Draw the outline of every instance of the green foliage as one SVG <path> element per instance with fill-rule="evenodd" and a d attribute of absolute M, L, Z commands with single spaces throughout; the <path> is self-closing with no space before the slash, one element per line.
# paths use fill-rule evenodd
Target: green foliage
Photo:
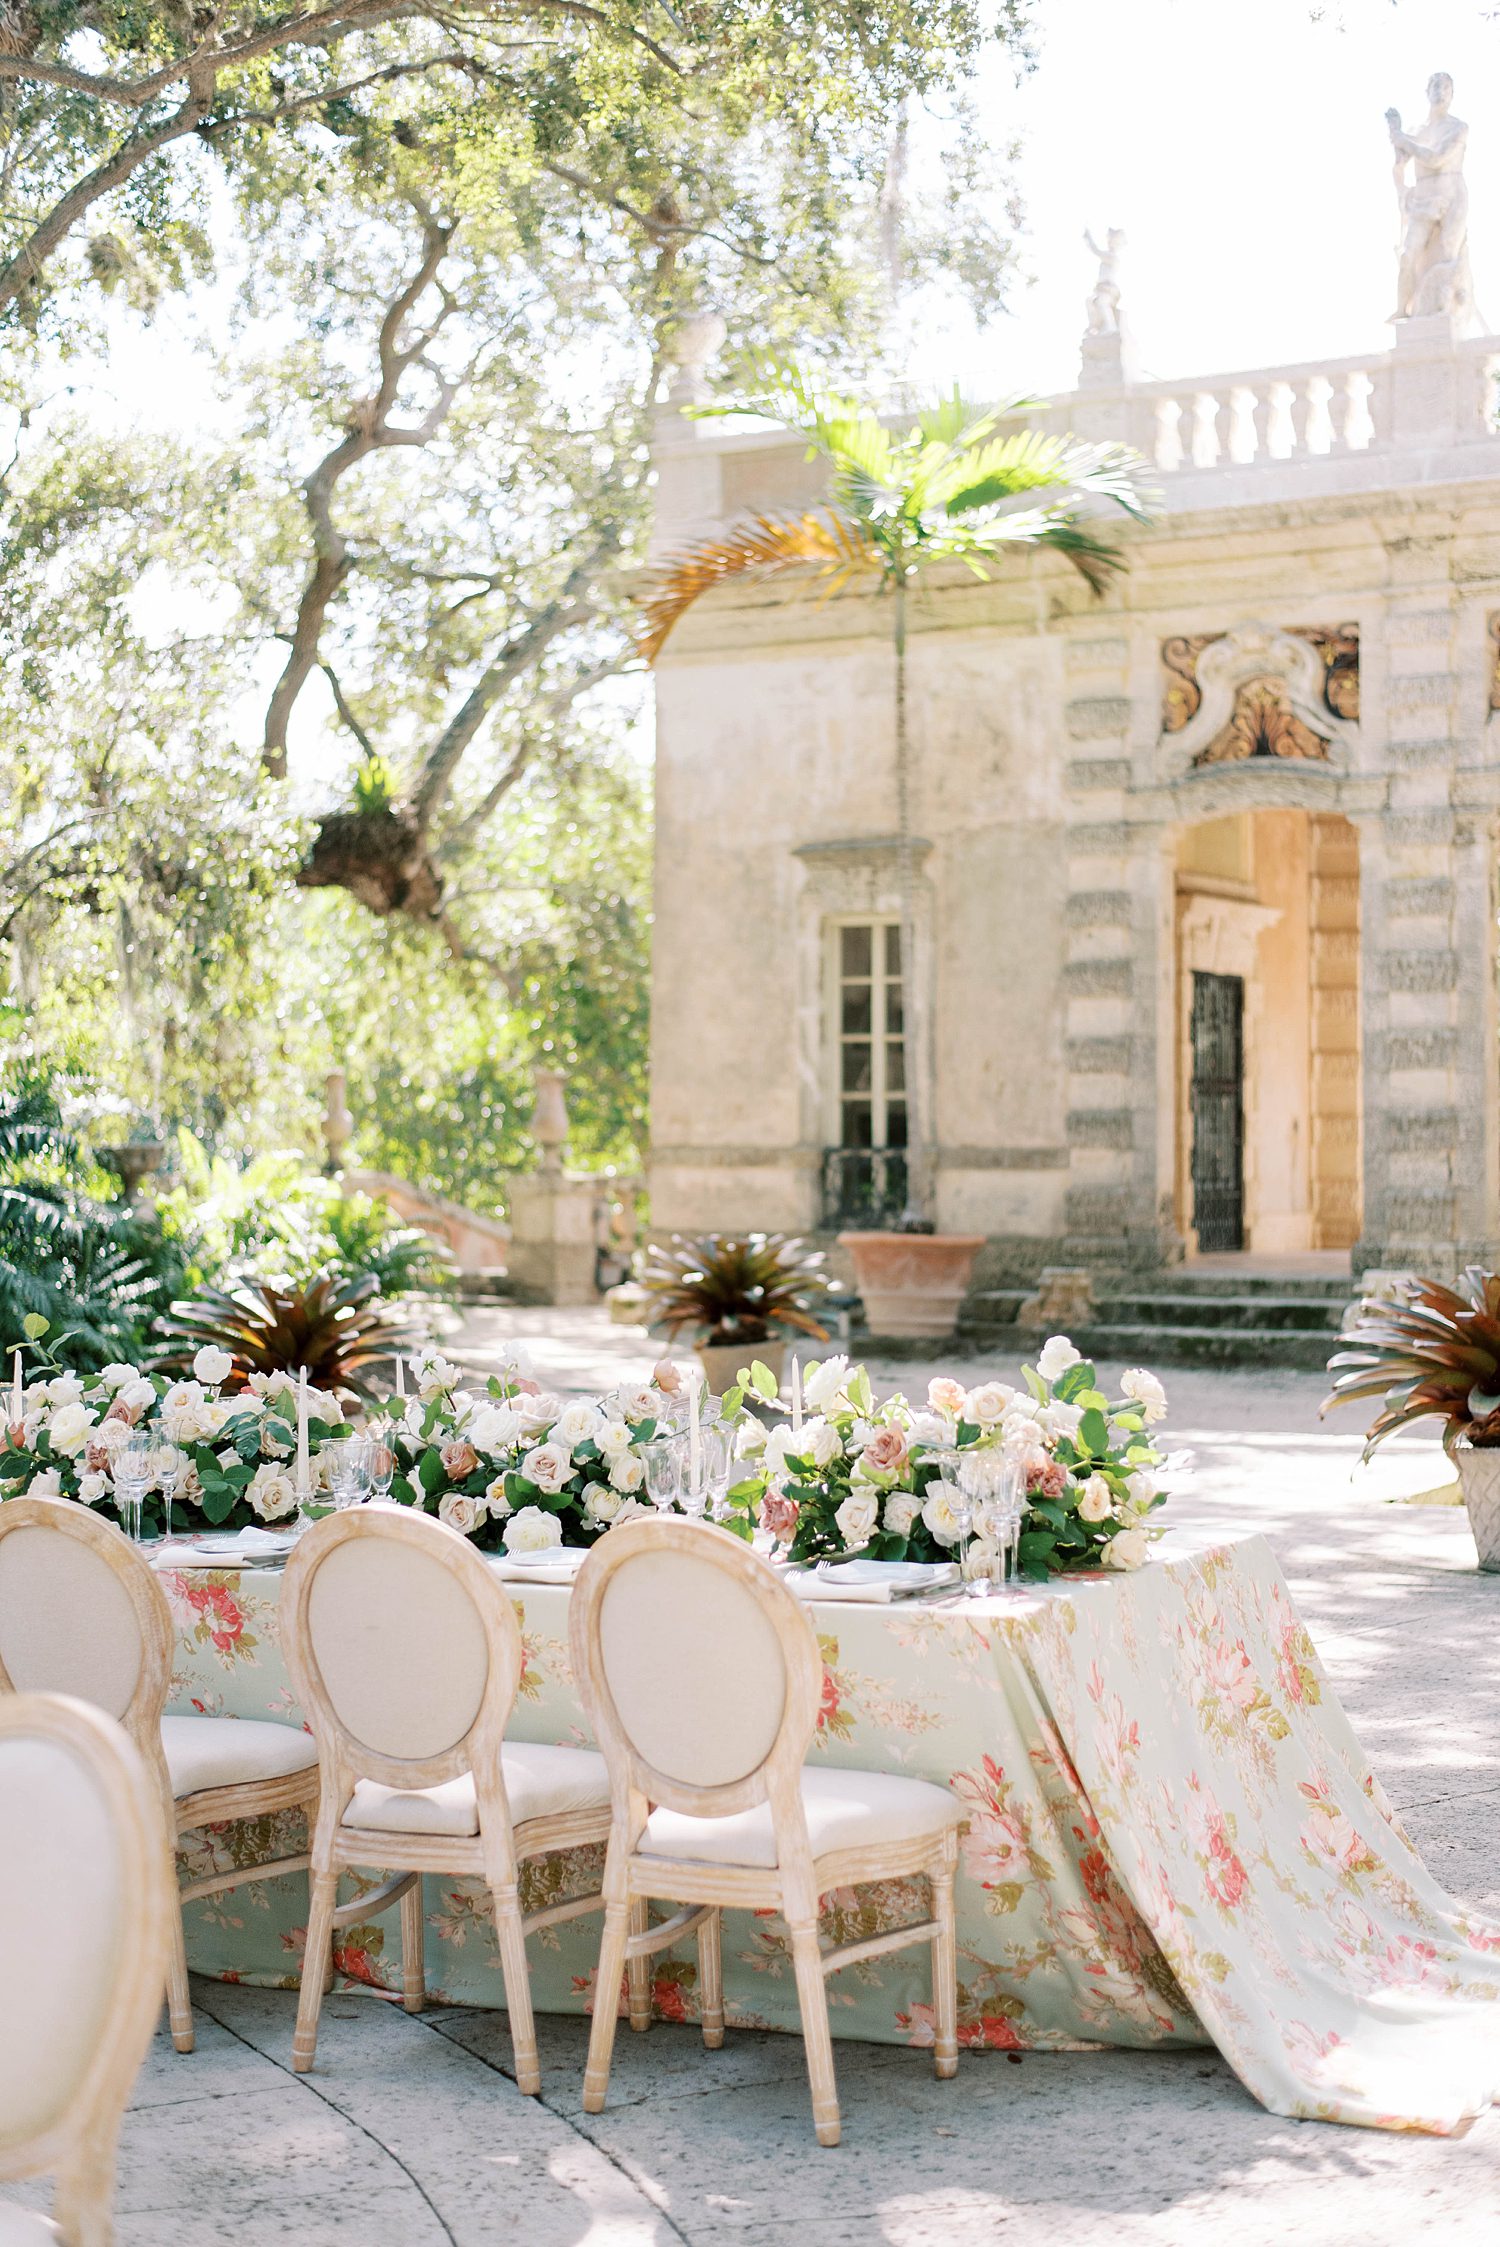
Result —
<path fill-rule="evenodd" d="M 423 1337 L 420 1328 L 381 1301 L 376 1280 L 370 1276 L 354 1279 L 328 1274 L 303 1287 L 247 1280 L 229 1289 L 204 1289 L 192 1302 L 176 1306 L 156 1323 L 166 1345 L 155 1362 L 159 1371 L 187 1372 L 197 1351 L 209 1344 L 229 1352 L 235 1364 L 227 1384 L 232 1391 L 244 1386 L 250 1375 L 307 1369 L 310 1386 L 327 1390 L 349 1389 L 371 1397 L 383 1391 L 377 1372 L 394 1352 L 413 1349 Z"/>
<path fill-rule="evenodd" d="M 713 1346 L 765 1342 L 788 1328 L 824 1340 L 828 1334 L 808 1307 L 833 1284 L 821 1271 L 823 1253 L 804 1249 L 802 1242 L 777 1233 L 736 1237 L 711 1234 L 693 1238 L 674 1236 L 668 1244 L 651 1244 L 640 1277 L 651 1298 L 651 1323 L 674 1337 L 690 1328 L 702 1342 Z"/>

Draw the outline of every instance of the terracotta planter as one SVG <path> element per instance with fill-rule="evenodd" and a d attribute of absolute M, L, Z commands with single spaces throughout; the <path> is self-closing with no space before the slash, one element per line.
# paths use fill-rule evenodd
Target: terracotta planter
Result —
<path fill-rule="evenodd" d="M 768 1366 L 779 1383 L 783 1380 L 787 1345 L 783 1339 L 753 1343 L 737 1343 L 725 1345 L 696 1344 L 695 1352 L 703 1369 L 710 1395 L 721 1396 L 735 1383 L 739 1371 L 757 1359 Z"/>
<path fill-rule="evenodd" d="M 848 1248 L 855 1268 L 855 1284 L 863 1302 L 867 1324 L 874 1335 L 901 1338 L 941 1338 L 952 1335 L 984 1237 L 894 1232 L 844 1232 L 838 1236 L 839 1245 Z"/>
<path fill-rule="evenodd" d="M 1460 1483 L 1477 1552 L 1479 1570 L 1500 1574 L 1500 1447 L 1473 1448 L 1461 1443 L 1454 1452 Z"/>

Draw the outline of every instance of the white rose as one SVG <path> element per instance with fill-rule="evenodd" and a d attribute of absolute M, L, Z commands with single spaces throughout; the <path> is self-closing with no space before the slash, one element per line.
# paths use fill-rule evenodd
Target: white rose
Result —
<path fill-rule="evenodd" d="M 414 1370 L 418 1394 L 423 1401 L 430 1401 L 454 1388 L 461 1376 L 459 1367 L 438 1353 L 424 1354 L 417 1359 Z"/>
<path fill-rule="evenodd" d="M 117 1400 L 136 1412 L 149 1410 L 156 1403 L 156 1392 L 151 1380 L 135 1375 L 130 1381 L 121 1387 L 117 1394 Z"/>
<path fill-rule="evenodd" d="M 133 1432 L 130 1423 L 121 1418 L 111 1419 L 107 1418 L 90 1433 L 90 1443 L 102 1447 L 111 1457 L 129 1440 Z"/>
<path fill-rule="evenodd" d="M 812 1411 L 820 1411 L 837 1397 L 844 1386 L 850 1370 L 848 1355 L 834 1355 L 804 1368 L 802 1378 L 802 1392 L 805 1405 Z"/>
<path fill-rule="evenodd" d="M 415 1437 L 421 1437 L 426 1417 L 426 1408 L 420 1398 L 413 1398 L 407 1403 L 403 1417 L 404 1425 L 408 1433 Z"/>
<path fill-rule="evenodd" d="M 620 1457 L 629 1452 L 633 1438 L 629 1426 L 622 1421 L 606 1421 L 600 1427 L 593 1438 L 602 1457 L 612 1460 Z"/>
<path fill-rule="evenodd" d="M 634 1497 L 626 1497 L 621 1500 L 615 1516 L 616 1525 L 636 1518 L 650 1518 L 654 1512 L 653 1508 Z"/>
<path fill-rule="evenodd" d="M 825 1419 L 819 1417 L 806 1421 L 797 1437 L 791 1439 L 791 1452 L 793 1456 L 809 1459 L 817 1469 L 825 1469 L 842 1454 L 842 1440 L 837 1430 Z"/>
<path fill-rule="evenodd" d="M 613 1404 L 620 1418 L 631 1424 L 647 1420 L 656 1421 L 661 1418 L 665 1401 L 659 1392 L 650 1386 L 640 1387 L 623 1387 L 614 1395 Z"/>
<path fill-rule="evenodd" d="M 586 1516 L 598 1526 L 607 1526 L 615 1520 L 626 1501 L 623 1493 L 608 1486 L 593 1485 L 590 1490 L 585 1509 Z"/>
<path fill-rule="evenodd" d="M 585 1401 L 578 1401 L 566 1407 L 550 1430 L 549 1442 L 567 1449 L 571 1454 L 587 1442 L 593 1441 L 603 1424 L 602 1417 L 594 1406 Z"/>
<path fill-rule="evenodd" d="M 225 1471 L 240 1464 L 239 1453 L 232 1447 L 226 1447 L 216 1454 L 218 1465 Z"/>
<path fill-rule="evenodd" d="M 566 1450 L 553 1442 L 533 1448 L 525 1456 L 521 1465 L 521 1474 L 538 1489 L 548 1494 L 555 1494 L 561 1491 L 569 1479 L 572 1467 L 571 1457 Z M 537 1509 L 522 1509 L 523 1513 Z"/>
<path fill-rule="evenodd" d="M 556 1516 L 539 1507 L 525 1506 L 512 1514 L 503 1533 L 503 1544 L 508 1551 L 519 1552 L 539 1551 L 562 1545 L 562 1527 Z"/>
<path fill-rule="evenodd" d="M 465 1538 L 473 1534 L 481 1519 L 480 1503 L 471 1495 L 460 1491 L 449 1490 L 438 1503 L 438 1519 Z"/>
<path fill-rule="evenodd" d="M 993 1426 L 1000 1423 L 1016 1392 L 1003 1382 L 989 1382 L 980 1385 L 969 1391 L 963 1413 L 964 1421 L 983 1427 Z"/>
<path fill-rule="evenodd" d="M 747 1415 L 740 1424 L 735 1437 L 735 1455 L 742 1458 L 757 1458 L 767 1450 L 768 1432 L 764 1425 L 752 1415 Z"/>
<path fill-rule="evenodd" d="M 235 1368 L 233 1354 L 215 1345 L 205 1345 L 195 1353 L 192 1363 L 194 1377 L 208 1388 L 216 1388 L 229 1378 Z"/>
<path fill-rule="evenodd" d="M 208 1398 L 197 1414 L 200 1437 L 215 1437 L 240 1408 L 234 1400 L 219 1398 Z"/>
<path fill-rule="evenodd" d="M 1055 1335 L 1047 1340 L 1037 1360 L 1036 1370 L 1041 1379 L 1049 1383 L 1055 1382 L 1065 1371 L 1081 1361 L 1081 1354 L 1065 1336 Z"/>
<path fill-rule="evenodd" d="M 1109 1484 L 1103 1475 L 1095 1473 L 1089 1476 L 1081 1487 L 1077 1511 L 1083 1521 L 1096 1525 L 1110 1518 L 1113 1508 L 1113 1495 Z"/>
<path fill-rule="evenodd" d="M 204 1390 L 196 1380 L 173 1383 L 164 1392 L 160 1405 L 164 1414 L 182 1413 L 200 1406 L 204 1401 Z"/>
<path fill-rule="evenodd" d="M 273 1464 L 266 1464 L 257 1469 L 245 1491 L 245 1496 L 256 1515 L 264 1522 L 282 1519 L 296 1512 L 298 1503 L 296 1486 L 291 1475 Z"/>
<path fill-rule="evenodd" d="M 525 1433 L 532 1436 L 544 1433 L 560 1416 L 563 1409 L 562 1401 L 554 1392 L 538 1392 L 534 1394 L 522 1393 L 513 1400 L 515 1408 L 521 1417 Z"/>
<path fill-rule="evenodd" d="M 100 1382 L 112 1391 L 116 1391 L 137 1377 L 132 1366 L 122 1363 L 113 1363 L 105 1367 L 99 1377 Z"/>
<path fill-rule="evenodd" d="M 70 1457 L 83 1447 L 94 1421 L 94 1414 L 88 1407 L 77 1401 L 69 1401 L 53 1412 L 48 1423 L 47 1430 L 53 1452 Z"/>
<path fill-rule="evenodd" d="M 932 1447 L 949 1445 L 952 1441 L 953 1430 L 940 1414 L 932 1412 L 916 1412 L 911 1419 L 909 1429 L 909 1441 L 914 1446 Z"/>
<path fill-rule="evenodd" d="M 102 1473 L 86 1473 L 81 1476 L 77 1495 L 80 1502 L 86 1505 L 92 1505 L 98 1502 L 109 1490 L 108 1478 Z"/>
<path fill-rule="evenodd" d="M 922 1520 L 937 1543 L 950 1547 L 958 1543 L 963 1533 L 959 1526 L 953 1503 L 954 1492 L 945 1483 L 938 1481 L 930 1485 L 926 1500 L 922 1507 Z"/>
<path fill-rule="evenodd" d="M 1036 1424 L 1048 1435 L 1055 1439 L 1064 1437 L 1071 1438 L 1077 1434 L 1083 1415 L 1082 1407 L 1057 1401 L 1053 1401 L 1039 1411 Z"/>
<path fill-rule="evenodd" d="M 52 1378 L 44 1385 L 47 1402 L 55 1408 L 67 1407 L 79 1403 L 83 1396 L 83 1382 L 76 1373 L 68 1372 Z"/>
<path fill-rule="evenodd" d="M 489 1484 L 485 1493 L 485 1500 L 488 1512 L 492 1518 L 502 1519 L 512 1511 L 511 1502 L 505 1490 L 505 1478 L 502 1474 Z"/>
<path fill-rule="evenodd" d="M 1126 1478 L 1126 1487 L 1129 1504 L 1133 1510 L 1144 1512 L 1149 1509 L 1153 1500 L 1159 1495 L 1160 1487 L 1159 1479 L 1151 1470 L 1137 1469 Z"/>
<path fill-rule="evenodd" d="M 252 1373 L 248 1378 L 248 1385 L 252 1393 L 263 1398 L 268 1398 L 287 1392 L 295 1394 L 299 1385 L 285 1369 L 278 1369 L 268 1373 Z"/>
<path fill-rule="evenodd" d="M 1138 1527 L 1119 1531 L 1105 1546 L 1101 1558 L 1104 1565 L 1123 1571 L 1135 1570 L 1148 1558 L 1151 1541 L 1145 1531 Z"/>
<path fill-rule="evenodd" d="M 311 1389 L 309 1399 L 309 1417 L 318 1419 L 328 1424 L 342 1425 L 345 1417 L 342 1405 L 337 1395 L 326 1389 Z"/>
<path fill-rule="evenodd" d="M 26 1487 L 25 1496 L 41 1499 L 62 1499 L 63 1493 L 60 1471 L 55 1468 L 47 1468 L 35 1475 Z"/>
<path fill-rule="evenodd" d="M 875 1529 L 878 1516 L 878 1497 L 874 1491 L 866 1489 L 853 1489 L 837 1509 L 835 1519 L 846 1549 L 864 1545 Z"/>
<path fill-rule="evenodd" d="M 973 1540 L 962 1557 L 961 1573 L 964 1579 L 994 1581 L 1003 1576 L 1000 1548 L 993 1542 L 982 1538 Z"/>
<path fill-rule="evenodd" d="M 1147 1423 L 1154 1423 L 1165 1417 L 1168 1408 L 1164 1386 L 1158 1378 L 1143 1368 L 1125 1370 L 1121 1377 L 1120 1386 L 1122 1395 L 1133 1399 L 1142 1405 L 1144 1418 Z"/>
<path fill-rule="evenodd" d="M 887 1531 L 900 1536 L 908 1536 L 917 1517 L 918 1503 L 916 1496 L 907 1490 L 890 1493 L 885 1502 L 883 1520 Z"/>
<path fill-rule="evenodd" d="M 466 1429 L 468 1440 L 480 1451 L 495 1456 L 510 1452 L 518 1446 L 523 1433 L 523 1420 L 510 1405 L 482 1405 L 474 1414 Z"/>
<path fill-rule="evenodd" d="M 637 1455 L 628 1452 L 612 1460 L 609 1470 L 609 1483 L 617 1491 L 624 1494 L 631 1494 L 640 1488 L 644 1480 L 644 1464 Z"/>

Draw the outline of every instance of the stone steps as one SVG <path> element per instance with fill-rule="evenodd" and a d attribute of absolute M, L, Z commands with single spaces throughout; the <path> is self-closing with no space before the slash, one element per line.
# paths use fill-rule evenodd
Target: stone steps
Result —
<path fill-rule="evenodd" d="M 1323 1370 L 1337 1345 L 1343 1315 L 1355 1289 L 1351 1280 L 1320 1275 L 1199 1275 L 1181 1270 L 1151 1281 L 1102 1283 L 1092 1321 L 1071 1331 L 1073 1343 L 1097 1359 L 1117 1363 Z M 966 1303 L 959 1327 L 965 1338 L 984 1346 L 1030 1355 L 1045 1337 L 1017 1326 L 1015 1317 L 1027 1291 L 1000 1288 L 974 1294 Z"/>

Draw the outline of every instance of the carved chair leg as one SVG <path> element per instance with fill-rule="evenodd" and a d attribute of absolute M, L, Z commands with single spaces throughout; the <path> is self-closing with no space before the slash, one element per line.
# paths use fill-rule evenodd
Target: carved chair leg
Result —
<path fill-rule="evenodd" d="M 724 2008 L 722 1962 L 722 1914 L 716 1908 L 700 1927 L 697 1934 L 699 1976 L 700 2016 L 704 2046 L 709 2049 L 720 2049 L 724 2041 Z"/>
<path fill-rule="evenodd" d="M 319 2021 L 325 1985 L 330 1978 L 334 1912 L 336 1907 L 338 1876 L 336 1870 L 314 1871 L 309 1876 L 310 1898 L 309 1922 L 304 1952 L 293 2046 L 293 2071 L 300 2073 L 310 2072 L 314 2062 Z"/>
<path fill-rule="evenodd" d="M 952 2078 L 957 2073 L 957 1973 L 954 1892 L 955 1871 L 951 1852 L 933 1866 L 930 1875 L 934 1918 L 940 1928 L 931 1945 L 934 2023 L 934 2073 L 940 2079 Z"/>
<path fill-rule="evenodd" d="M 651 1958 L 643 1956 L 627 1959 L 626 1970 L 629 2021 L 632 2032 L 642 2033 L 651 2026 Z M 648 1899 L 641 1897 L 633 1900 L 629 1908 L 629 1932 L 632 1937 L 645 1934 L 649 1924 Z"/>
<path fill-rule="evenodd" d="M 421 2013 L 425 2003 L 425 1928 L 423 1886 L 419 1875 L 414 1887 L 402 1896 L 400 1903 L 403 1977 L 403 2007 L 409 2013 Z"/>
<path fill-rule="evenodd" d="M 500 1953 L 518 2089 L 525 2095 L 537 2096 L 541 2088 L 540 2073 L 518 1886 L 494 1886 L 492 1893 L 497 1937 Z"/>
<path fill-rule="evenodd" d="M 816 2137 L 821 2145 L 832 2147 L 840 2143 L 841 2127 L 835 2076 L 826 1984 L 822 1966 L 816 1921 L 790 1927 Z"/>
<path fill-rule="evenodd" d="M 176 1897 L 175 1851 L 173 1865 L 173 1894 L 170 1906 L 169 1942 L 167 1976 L 167 2000 L 170 2031 L 175 2049 L 182 2053 L 192 2052 L 196 2046 L 185 1950 L 185 1935 L 181 1906 Z"/>
<path fill-rule="evenodd" d="M 583 2090 L 583 2111 L 593 2114 L 604 2110 L 618 2011 L 621 1980 L 625 1969 L 631 1910 L 627 1903 L 606 1905 Z"/>

